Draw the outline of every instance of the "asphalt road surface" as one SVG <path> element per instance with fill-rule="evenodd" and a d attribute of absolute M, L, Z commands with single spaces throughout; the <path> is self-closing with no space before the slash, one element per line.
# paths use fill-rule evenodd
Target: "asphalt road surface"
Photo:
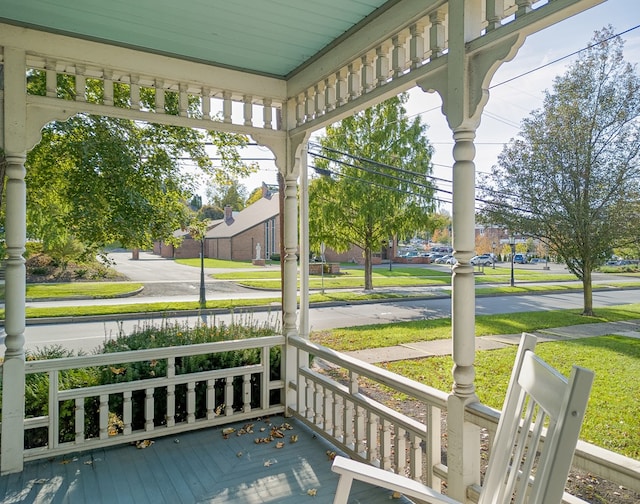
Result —
<path fill-rule="evenodd" d="M 450 316 L 452 302 L 447 298 L 439 299 L 413 300 L 314 308 L 310 310 L 310 327 L 312 331 L 325 329 Z M 162 322 L 162 318 L 153 320 L 130 320 L 37 325 L 28 325 L 25 332 L 26 349 L 31 350 L 54 344 L 58 344 L 70 349 L 90 352 L 101 345 L 105 340 L 117 336 L 120 332 L 129 333 L 137 326 L 153 323 L 158 324 Z M 583 304 L 583 292 L 565 293 L 538 295 L 480 297 L 476 299 L 476 311 L 477 315 L 577 308 L 581 308 Z M 594 308 L 640 302 L 640 290 L 594 291 Z M 273 311 L 256 311 L 249 314 L 219 315 L 208 317 L 208 323 L 229 323 L 233 320 L 244 322 L 262 322 L 267 321 L 275 325 L 279 324 L 279 308 L 275 307 Z M 201 321 L 198 317 L 180 317 L 164 320 L 181 324 L 194 324 Z"/>

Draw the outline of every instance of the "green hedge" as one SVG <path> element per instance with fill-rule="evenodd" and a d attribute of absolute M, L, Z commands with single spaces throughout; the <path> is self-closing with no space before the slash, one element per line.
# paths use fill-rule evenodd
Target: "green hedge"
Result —
<path fill-rule="evenodd" d="M 163 324 L 159 327 L 149 324 L 128 335 L 121 335 L 107 342 L 96 353 L 109 353 L 269 336 L 277 333 L 277 329 L 266 324 L 237 324 L 212 326 L 198 325 L 192 328 L 179 324 Z M 60 389 L 68 389 L 142 380 L 166 375 L 166 360 L 123 363 L 101 368 L 94 367 L 60 372 Z M 176 375 L 256 364 L 260 362 L 261 349 L 248 349 L 212 354 L 180 357 L 176 358 L 175 367 Z M 41 373 L 26 375 L 26 417 L 48 415 L 48 374 Z M 66 442 L 75 440 L 75 401 L 66 401 L 59 404 L 60 442 Z M 89 438 L 99 436 L 99 398 L 89 398 L 85 404 L 85 436 Z M 109 396 L 109 430 L 116 434 L 122 430 L 123 397 L 120 393 Z M 131 427 L 135 430 L 144 428 L 145 392 L 140 390 L 132 395 L 133 422 Z M 156 426 L 166 423 L 167 387 L 157 387 L 154 391 L 155 422 Z M 47 359 L 73 356 L 73 352 L 67 351 L 57 345 L 28 354 L 27 359 Z M 186 385 L 175 388 L 175 423 L 185 421 L 187 390 Z M 47 445 L 47 428 L 29 430 L 25 434 L 25 447 L 29 448 Z M 196 418 L 206 417 L 206 399 L 207 387 L 205 382 L 198 382 L 196 386 Z M 281 364 L 281 353 L 279 348 L 272 348 L 270 354 L 271 380 L 280 380 Z M 259 373 L 251 376 L 252 407 L 259 407 L 261 379 Z M 237 377 L 234 381 L 234 398 L 232 406 L 235 411 L 242 410 L 242 379 Z M 222 409 L 225 387 L 225 380 L 215 380 L 215 404 Z M 270 404 L 280 404 L 280 393 L 276 390 L 271 393 Z"/>

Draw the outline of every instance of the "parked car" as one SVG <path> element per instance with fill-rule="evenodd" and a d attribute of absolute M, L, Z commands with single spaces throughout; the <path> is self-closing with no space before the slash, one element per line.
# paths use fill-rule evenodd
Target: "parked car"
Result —
<path fill-rule="evenodd" d="M 518 253 L 514 255 L 513 262 L 517 264 L 527 264 L 528 261 L 527 258 L 526 254 L 524 254 Z"/>
<path fill-rule="evenodd" d="M 470 263 L 473 265 L 491 266 L 494 262 L 494 258 L 489 254 L 481 254 L 483 255 L 478 255 L 471 258 Z"/>
<path fill-rule="evenodd" d="M 450 255 L 443 255 L 443 256 L 436 259 L 435 260 L 434 262 L 437 264 L 448 264 L 447 261 L 454 256 Z"/>
<path fill-rule="evenodd" d="M 538 264 L 547 262 L 544 260 L 546 259 L 538 258 L 533 258 L 528 262 L 531 264 Z"/>

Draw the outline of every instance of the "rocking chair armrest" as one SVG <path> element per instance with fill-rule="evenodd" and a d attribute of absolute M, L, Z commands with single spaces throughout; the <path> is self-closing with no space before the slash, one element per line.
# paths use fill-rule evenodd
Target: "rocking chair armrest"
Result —
<path fill-rule="evenodd" d="M 459 502 L 419 482 L 398 474 L 340 456 L 336 456 L 331 467 L 332 471 L 341 475 L 335 502 L 342 502 L 339 494 L 346 490 L 345 501 L 348 496 L 352 480 L 360 481 L 401 493 L 407 496 L 417 498 L 430 503 L 453 504 L 460 504 Z"/>

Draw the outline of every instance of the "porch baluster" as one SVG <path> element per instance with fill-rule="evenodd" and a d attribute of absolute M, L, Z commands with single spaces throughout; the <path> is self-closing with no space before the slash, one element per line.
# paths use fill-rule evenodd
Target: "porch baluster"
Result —
<path fill-rule="evenodd" d="M 126 436 L 132 433 L 132 391 L 124 391 L 123 394 L 123 423 L 124 425 L 123 430 L 123 434 Z"/>
<path fill-rule="evenodd" d="M 324 421 L 325 423 L 324 406 L 324 400 L 323 388 L 320 383 L 316 383 L 313 390 L 314 398 L 314 421 L 316 425 L 323 429 L 325 428 Z"/>
<path fill-rule="evenodd" d="M 99 400 L 100 401 L 99 408 L 99 435 L 100 439 L 107 439 L 109 435 L 108 430 L 109 417 L 108 396 L 107 394 L 101 394 Z"/>
<path fill-rule="evenodd" d="M 243 412 L 251 412 L 251 375 L 246 373 L 243 376 Z"/>
<path fill-rule="evenodd" d="M 215 406 L 216 408 L 215 401 L 215 379 L 208 379 L 207 382 L 206 403 L 207 419 L 211 420 L 211 419 L 215 418 Z"/>
<path fill-rule="evenodd" d="M 153 430 L 154 426 L 154 398 L 153 394 L 154 392 L 154 388 L 145 388 L 145 431 L 149 432 Z"/>
<path fill-rule="evenodd" d="M 371 412 L 369 412 L 366 418 L 367 420 L 366 439 L 368 454 L 368 460 L 373 463 L 380 458 L 380 454 L 378 452 L 378 441 L 379 421 L 379 417 Z"/>
<path fill-rule="evenodd" d="M 140 94 L 139 77 L 135 75 L 130 75 L 130 105 L 131 109 L 136 110 L 140 110 Z"/>
<path fill-rule="evenodd" d="M 407 431 L 401 427 L 397 426 L 395 427 L 394 452 L 394 458 L 395 472 L 402 475 L 406 475 L 407 455 Z"/>
<path fill-rule="evenodd" d="M 263 127 L 266 129 L 273 129 L 273 119 L 272 100 L 269 98 L 263 98 Z"/>
<path fill-rule="evenodd" d="M 360 62 L 354 62 L 348 65 L 348 101 L 354 100 L 361 94 L 361 90 L 359 76 L 359 70 Z"/>
<path fill-rule="evenodd" d="M 317 118 L 323 115 L 324 109 L 324 91 L 323 87 L 324 85 L 324 81 L 319 83 L 314 86 L 314 116 Z"/>
<path fill-rule="evenodd" d="M 201 100 L 202 120 L 211 120 L 211 90 L 207 87 L 203 87 L 201 94 Z"/>
<path fill-rule="evenodd" d="M 374 82 L 373 69 L 372 63 L 370 55 L 365 54 L 361 58 L 361 93 L 364 94 L 372 90 Z"/>
<path fill-rule="evenodd" d="M 445 47 L 446 39 L 445 26 L 444 22 L 445 20 L 445 15 L 444 11 L 437 11 L 434 13 L 430 14 L 429 18 L 431 23 L 431 26 L 429 30 L 429 41 L 430 57 L 432 60 L 442 55 Z"/>
<path fill-rule="evenodd" d="M 263 347 L 262 352 L 261 361 L 263 365 L 264 370 L 260 376 L 261 390 L 261 396 L 260 407 L 264 409 L 270 407 L 270 378 L 271 374 L 270 351 L 270 347 Z"/>
<path fill-rule="evenodd" d="M 181 117 L 189 117 L 189 94 L 187 91 L 187 85 L 182 82 L 178 85 L 178 115 Z"/>
<path fill-rule="evenodd" d="M 165 104 L 164 83 L 162 79 L 156 79 L 155 84 L 155 114 L 165 114 Z"/>
<path fill-rule="evenodd" d="M 223 91 L 223 123 L 232 123 L 232 94 L 228 91 Z"/>
<path fill-rule="evenodd" d="M 376 78 L 376 86 L 379 87 L 385 85 L 389 77 L 389 66 L 388 47 L 386 43 L 376 48 L 376 70 L 375 74 Z"/>
<path fill-rule="evenodd" d="M 324 430 L 335 437 L 333 418 L 333 411 L 335 403 L 334 397 L 334 393 L 330 390 L 325 388 L 324 391 L 323 413 L 324 421 Z"/>
<path fill-rule="evenodd" d="M 422 440 L 419 436 L 415 434 L 410 434 L 410 453 L 409 457 L 410 463 L 410 477 L 416 480 L 420 480 L 422 476 L 422 448 L 421 446 Z"/>
<path fill-rule="evenodd" d="M 392 37 L 392 42 L 393 46 L 392 53 L 392 72 L 393 78 L 398 78 L 403 74 L 405 67 L 406 59 L 406 55 L 404 45 L 404 36 L 398 35 Z"/>
<path fill-rule="evenodd" d="M 57 98 L 57 81 L 56 62 L 53 60 L 47 60 L 45 65 L 46 77 L 46 97 Z"/>
<path fill-rule="evenodd" d="M 187 409 L 187 423 L 195 423 L 195 382 L 189 381 L 187 384 L 187 399 L 186 403 Z"/>
<path fill-rule="evenodd" d="M 341 70 L 335 73 L 336 82 L 335 89 L 336 100 L 335 98 L 336 106 L 338 107 L 345 104 L 347 102 L 348 96 L 347 81 L 346 83 L 345 77 L 344 70 Z"/>
<path fill-rule="evenodd" d="M 410 53 L 410 66 L 412 70 L 420 67 L 424 58 L 424 28 L 421 24 L 417 23 L 410 26 L 410 41 L 409 45 Z"/>
<path fill-rule="evenodd" d="M 305 400 L 306 408 L 305 418 L 310 419 L 308 420 L 313 421 L 314 417 L 314 395 L 315 385 L 312 380 L 306 380 L 306 396 Z"/>
<path fill-rule="evenodd" d="M 114 96 L 113 73 L 111 70 L 103 70 L 103 105 L 110 107 L 114 105 Z"/>
<path fill-rule="evenodd" d="M 356 406 L 355 413 L 355 441 L 356 445 L 355 447 L 355 451 L 364 458 L 366 458 L 366 430 L 365 426 L 366 420 L 366 410 L 360 406 Z"/>
<path fill-rule="evenodd" d="M 342 396 L 334 393 L 332 396 L 334 401 L 333 406 L 333 417 L 334 433 L 334 437 L 339 440 L 345 441 L 344 438 L 345 430 L 343 421 L 344 409 L 344 402 Z"/>
<path fill-rule="evenodd" d="M 304 97 L 305 111 L 305 115 L 304 120 L 305 122 L 313 120 L 315 111 L 314 108 L 314 89 L 310 89 L 305 92 Z"/>
<path fill-rule="evenodd" d="M 167 423 L 167 427 L 173 427 L 176 423 L 176 385 L 167 385 L 167 414 L 165 420 Z"/>
<path fill-rule="evenodd" d="M 391 424 L 387 419 L 383 419 L 380 435 L 379 449 L 380 467 L 388 471 L 391 468 L 392 460 L 393 447 L 391 443 Z"/>
<path fill-rule="evenodd" d="M 225 416 L 232 416 L 233 414 L 234 391 L 233 382 L 233 376 L 227 376 L 225 379 Z"/>
<path fill-rule="evenodd" d="M 250 95 L 243 95 L 243 106 L 244 126 L 252 126 L 253 115 L 253 111 L 252 96 Z"/>
<path fill-rule="evenodd" d="M 84 423 L 85 417 L 84 402 L 84 398 L 80 397 L 75 399 L 75 409 L 74 413 L 75 427 L 75 443 L 80 444 L 84 442 Z"/>
<path fill-rule="evenodd" d="M 336 100 L 336 96 L 335 79 L 327 78 L 325 79 L 324 94 L 324 107 L 325 113 L 330 111 L 335 108 Z"/>
<path fill-rule="evenodd" d="M 86 78 L 84 74 L 85 70 L 85 67 L 81 65 L 75 65 L 75 101 L 80 102 L 86 102 Z"/>

